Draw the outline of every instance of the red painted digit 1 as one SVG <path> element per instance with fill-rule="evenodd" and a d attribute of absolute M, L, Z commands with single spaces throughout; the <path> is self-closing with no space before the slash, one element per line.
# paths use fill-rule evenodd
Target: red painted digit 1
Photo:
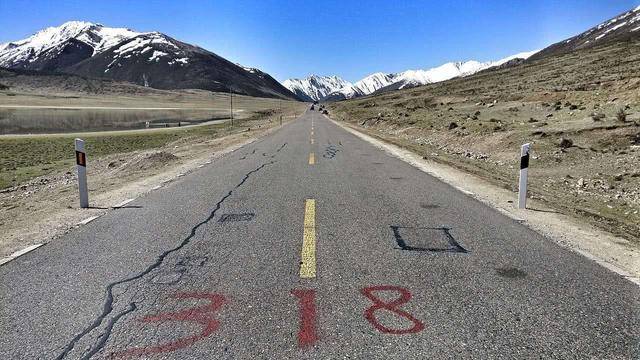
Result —
<path fill-rule="evenodd" d="M 179 299 L 206 299 L 209 303 L 200 307 L 190 308 L 180 311 L 143 317 L 141 321 L 146 323 L 170 321 L 189 322 L 198 324 L 202 326 L 201 332 L 195 335 L 178 339 L 167 343 L 149 347 L 135 348 L 111 354 L 111 358 L 139 356 L 169 352 L 192 345 L 192 344 L 209 336 L 219 328 L 219 321 L 214 318 L 215 314 L 225 302 L 224 296 L 216 294 L 188 293 L 180 293 L 172 297 Z"/>
<path fill-rule="evenodd" d="M 373 286 L 364 288 L 361 290 L 362 294 L 371 300 L 374 304 L 365 311 L 364 314 L 365 318 L 380 332 L 392 334 L 401 334 L 418 333 L 424 329 L 424 324 L 407 312 L 398 308 L 399 306 L 408 302 L 411 298 L 411 293 L 407 290 L 401 287 L 388 285 L 383 285 L 381 286 Z M 407 319 L 413 323 L 413 327 L 406 329 L 391 329 L 379 323 L 375 316 L 375 312 L 383 309 L 389 311 Z M 385 302 L 381 300 L 372 293 L 376 291 L 395 291 L 400 293 L 400 297 L 390 302 Z"/>
<path fill-rule="evenodd" d="M 304 347 L 312 345 L 318 340 L 316 329 L 316 319 L 315 296 L 315 290 L 304 290 L 294 290 L 290 292 L 299 299 L 300 325 L 298 335 L 298 339 L 299 347 Z"/>

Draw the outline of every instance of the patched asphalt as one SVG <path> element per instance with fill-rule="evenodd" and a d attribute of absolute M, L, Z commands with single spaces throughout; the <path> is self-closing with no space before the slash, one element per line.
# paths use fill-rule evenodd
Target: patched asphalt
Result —
<path fill-rule="evenodd" d="M 0 267 L 0 354 L 7 359 L 149 358 L 158 359 L 354 358 L 361 359 L 486 358 L 640 359 L 640 287 L 585 258 L 560 246 L 491 208 L 344 131 L 314 110 L 261 140 L 251 143 L 50 243 Z M 299 278 L 306 199 L 315 199 L 315 243 L 316 279 Z M 314 153 L 315 164 L 309 165 L 309 153 Z"/>

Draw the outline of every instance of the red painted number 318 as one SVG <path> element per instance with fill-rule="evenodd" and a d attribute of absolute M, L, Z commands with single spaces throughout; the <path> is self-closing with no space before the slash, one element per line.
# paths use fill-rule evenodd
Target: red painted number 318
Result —
<path fill-rule="evenodd" d="M 222 295 L 216 294 L 190 293 L 179 293 L 172 297 L 182 300 L 198 300 L 207 301 L 204 305 L 175 312 L 146 316 L 140 320 L 144 323 L 151 323 L 172 321 L 193 323 L 201 326 L 201 331 L 191 336 L 182 338 L 166 343 L 147 347 L 133 348 L 111 354 L 110 358 L 133 357 L 170 352 L 189 346 L 211 335 L 219 328 L 220 324 L 214 315 L 227 302 Z M 374 303 L 364 311 L 364 317 L 374 328 L 382 333 L 399 335 L 418 333 L 424 329 L 424 324 L 406 311 L 399 308 L 410 301 L 412 295 L 407 289 L 397 286 L 384 285 L 361 288 L 361 293 Z M 316 291 L 311 289 L 298 289 L 291 292 L 298 300 L 300 315 L 298 337 L 298 343 L 300 347 L 307 347 L 316 343 L 318 339 L 316 324 L 316 308 L 315 303 Z M 405 319 L 412 323 L 412 327 L 396 329 L 388 327 L 380 323 L 376 317 L 376 313 L 380 311 L 387 311 Z M 393 301 L 383 301 L 375 294 L 382 291 L 390 291 L 399 294 Z"/>

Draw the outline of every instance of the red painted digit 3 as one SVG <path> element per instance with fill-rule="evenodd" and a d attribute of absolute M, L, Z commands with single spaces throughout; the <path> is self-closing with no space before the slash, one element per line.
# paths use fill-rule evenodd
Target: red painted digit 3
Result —
<path fill-rule="evenodd" d="M 399 309 L 400 306 L 408 302 L 411 298 L 411 293 L 404 288 L 396 286 L 386 285 L 379 286 L 364 287 L 360 292 L 374 303 L 372 306 L 365 310 L 364 315 L 367 320 L 380 332 L 392 334 L 401 334 L 418 333 L 424 329 L 424 324 L 406 311 Z M 413 327 L 406 329 L 392 329 L 382 325 L 376 318 L 374 313 L 379 310 L 387 310 L 399 316 L 407 319 L 413 323 Z M 374 291 L 397 291 L 401 296 L 390 302 L 384 302 L 374 295 Z"/>
<path fill-rule="evenodd" d="M 111 354 L 111 358 L 140 356 L 174 351 L 191 345 L 209 336 L 219 328 L 219 321 L 214 318 L 215 313 L 224 305 L 226 301 L 222 295 L 215 294 L 193 293 L 180 293 L 172 296 L 177 299 L 197 299 L 208 300 L 209 304 L 176 312 L 147 316 L 140 320 L 146 323 L 172 321 L 196 323 L 202 326 L 201 332 L 195 335 L 178 339 L 174 341 L 163 344 L 148 347 L 128 349 L 124 351 Z"/>
<path fill-rule="evenodd" d="M 300 348 L 312 345 L 318 340 L 318 337 L 316 329 L 316 323 L 315 290 L 301 289 L 297 290 L 292 290 L 291 293 L 299 299 L 300 325 L 298 335 L 298 343 Z"/>

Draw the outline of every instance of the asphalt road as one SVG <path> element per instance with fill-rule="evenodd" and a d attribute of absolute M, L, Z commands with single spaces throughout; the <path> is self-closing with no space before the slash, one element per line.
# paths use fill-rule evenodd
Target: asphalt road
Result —
<path fill-rule="evenodd" d="M 0 267 L 0 353 L 3 359 L 165 358 L 190 359 L 354 358 L 359 359 L 521 358 L 636 359 L 640 357 L 640 287 L 558 245 L 481 203 L 359 139 L 312 111 L 277 131 L 92 222 L 51 243 Z"/>

